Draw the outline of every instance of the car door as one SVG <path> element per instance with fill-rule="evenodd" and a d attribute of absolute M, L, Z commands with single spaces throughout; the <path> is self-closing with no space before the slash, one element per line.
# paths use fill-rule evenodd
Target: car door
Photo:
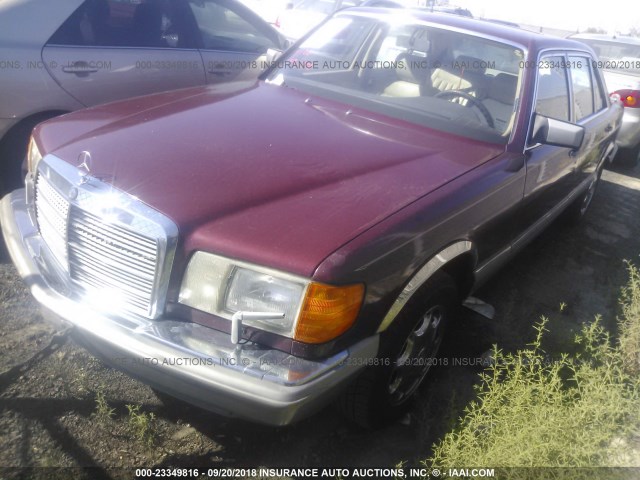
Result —
<path fill-rule="evenodd" d="M 526 165 L 527 169 L 520 229 L 527 230 L 550 213 L 568 194 L 578 183 L 578 177 L 576 173 L 577 153 L 568 148 L 549 145 L 536 144 L 530 139 L 526 151 Z M 570 88 L 570 80 L 567 57 L 561 52 L 543 54 L 537 62 L 535 111 L 532 117 L 532 122 L 536 113 L 558 120 L 568 122 L 572 121 L 572 110 Z"/>
<path fill-rule="evenodd" d="M 585 127 L 584 146 L 577 152 L 576 165 L 577 182 L 584 181 L 599 165 L 609 145 L 615 138 L 615 117 L 609 110 L 609 102 L 605 92 L 602 80 L 592 66 L 596 63 L 588 53 L 569 55 L 568 62 L 571 77 L 573 108 L 573 121 Z"/>
<path fill-rule="evenodd" d="M 266 54 L 269 49 L 281 50 L 285 48 L 284 39 L 272 28 L 250 10 L 238 2 L 230 0 L 189 0 L 188 4 L 197 25 L 200 37 L 200 49 L 205 69 L 207 82 L 213 84 L 236 80 L 255 79 L 266 67 Z"/>
<path fill-rule="evenodd" d="M 205 84 L 205 75 L 201 57 L 197 48 L 197 33 L 189 10 L 183 0 L 86 0 L 61 26 L 44 47 L 42 53 L 43 61 L 56 81 L 70 94 L 87 106 L 139 95 Z"/>

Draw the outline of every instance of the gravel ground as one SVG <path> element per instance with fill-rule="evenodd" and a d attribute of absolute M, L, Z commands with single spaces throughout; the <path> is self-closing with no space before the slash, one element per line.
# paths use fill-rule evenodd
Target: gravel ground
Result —
<path fill-rule="evenodd" d="M 432 369 L 429 383 L 420 391 L 413 412 L 403 420 L 378 431 L 365 431 L 348 423 L 330 407 L 304 422 L 285 428 L 272 428 L 226 419 L 179 402 L 162 402 L 150 388 L 101 363 L 46 321 L 30 296 L 1 248 L 0 252 L 0 410 L 0 478 L 18 477 L 26 471 L 7 467 L 95 467 L 85 478 L 111 478 L 117 476 L 117 468 L 192 467 L 216 468 L 299 467 L 392 467 L 402 461 L 414 466 L 428 455 L 430 446 L 447 430 L 470 398 L 481 366 L 476 360 L 495 343 L 508 350 L 522 347 L 533 339 L 531 324 L 543 314 L 551 318 L 546 348 L 550 354 L 571 350 L 573 337 L 582 324 L 601 314 L 604 322 L 615 330 L 619 291 L 626 281 L 625 259 L 637 261 L 640 250 L 639 240 L 640 169 L 606 171 L 590 212 L 581 224 L 573 227 L 558 221 L 475 295 L 494 306 L 497 313 L 492 321 L 467 310 L 448 333 L 443 354 L 449 364 Z M 128 411 L 138 407 L 137 417 Z M 46 468 L 34 472 L 53 472 Z"/>

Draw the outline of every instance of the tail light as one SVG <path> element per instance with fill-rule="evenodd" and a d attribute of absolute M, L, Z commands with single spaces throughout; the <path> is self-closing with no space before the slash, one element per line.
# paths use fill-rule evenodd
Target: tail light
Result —
<path fill-rule="evenodd" d="M 618 95 L 620 99 L 625 107 L 634 108 L 640 108 L 640 90 L 623 89 L 623 90 L 614 91 L 612 95 Z"/>
<path fill-rule="evenodd" d="M 274 24 L 276 28 L 280 28 L 281 24 L 280 26 L 280 18 L 279 15 L 276 19 L 275 24 Z"/>

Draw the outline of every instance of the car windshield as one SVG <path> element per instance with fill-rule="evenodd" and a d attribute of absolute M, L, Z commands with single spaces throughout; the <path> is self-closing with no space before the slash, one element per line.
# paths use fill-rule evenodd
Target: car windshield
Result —
<path fill-rule="evenodd" d="M 268 84 L 292 88 L 440 130 L 488 142 L 506 144 L 514 122 L 524 51 L 512 45 L 423 23 L 411 17 L 390 15 L 384 18 L 351 13 L 336 16 L 327 22 L 288 55 L 278 60 L 275 68 L 265 77 Z"/>
<path fill-rule="evenodd" d="M 636 74 L 640 74 L 640 45 L 606 40 L 585 39 L 579 38 L 580 41 L 587 44 L 593 49 L 600 59 L 603 69 Z"/>

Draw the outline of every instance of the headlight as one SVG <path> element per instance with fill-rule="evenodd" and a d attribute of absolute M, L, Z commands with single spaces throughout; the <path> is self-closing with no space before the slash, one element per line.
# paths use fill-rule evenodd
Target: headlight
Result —
<path fill-rule="evenodd" d="M 188 306 L 229 319 L 237 312 L 259 312 L 284 314 L 284 318 L 267 320 L 244 320 L 244 324 L 308 343 L 324 343 L 344 333 L 355 321 L 363 300 L 364 286 L 359 284 L 341 287 L 319 284 L 304 278 L 202 252 L 196 252 L 189 262 L 180 291 L 179 302 Z"/>
<path fill-rule="evenodd" d="M 42 160 L 42 156 L 33 137 L 31 136 L 28 148 L 28 152 L 27 161 L 28 171 L 33 174 L 35 174 L 38 164 Z"/>
<path fill-rule="evenodd" d="M 291 337 L 293 321 L 297 316 L 301 300 L 305 287 L 304 283 L 281 279 L 269 274 L 255 271 L 244 268 L 234 268 L 224 299 L 224 310 L 233 313 L 237 311 L 284 313 L 284 318 L 280 320 L 272 320 L 254 321 L 262 328 Z"/>

